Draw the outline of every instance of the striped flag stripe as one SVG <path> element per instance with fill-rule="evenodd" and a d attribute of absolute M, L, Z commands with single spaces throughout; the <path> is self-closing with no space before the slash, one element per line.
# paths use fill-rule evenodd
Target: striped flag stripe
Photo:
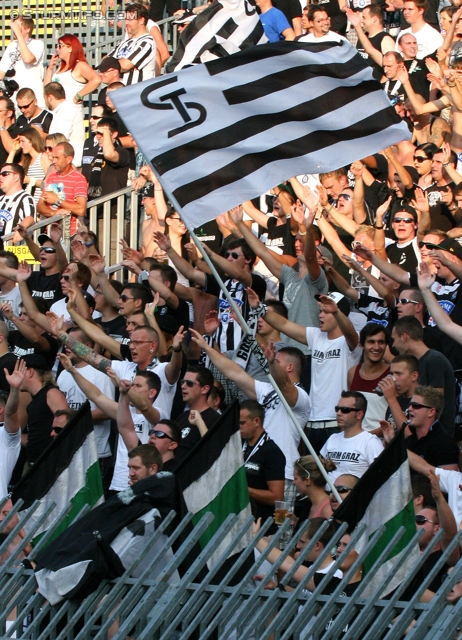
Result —
<path fill-rule="evenodd" d="M 201 475 L 183 491 L 184 498 L 189 510 L 194 513 L 204 509 L 215 500 L 215 494 L 219 495 L 225 486 L 229 484 L 243 466 L 242 454 L 239 457 L 230 455 L 232 451 L 240 450 L 241 446 L 240 432 L 236 432 L 229 440 L 223 449 L 218 450 L 217 443 L 214 443 L 218 454 L 212 466 L 206 469 L 201 465 L 200 467 Z M 247 494 L 247 503 L 249 499 Z M 211 487 L 213 492 L 211 495 Z M 247 485 L 245 485 L 247 491 Z"/>
<path fill-rule="evenodd" d="M 306 155 L 301 154 L 302 148 L 310 148 L 311 154 L 326 150 L 332 164 L 333 146 L 337 143 L 340 134 L 342 143 L 358 140 L 375 134 L 377 130 L 377 121 L 388 126 L 393 126 L 394 120 L 387 109 L 335 131 L 318 129 L 306 135 L 295 139 L 295 144 L 286 141 L 270 149 L 264 149 L 260 151 L 239 156 L 232 162 L 216 171 L 207 174 L 207 182 L 204 175 L 194 181 L 186 183 L 172 192 L 174 196 L 186 210 L 188 204 L 198 201 L 205 196 L 222 188 L 240 189 L 234 183 L 255 173 L 260 169 L 266 169 L 267 165 L 282 159 L 286 160 L 301 159 L 299 170 L 294 173 L 301 173 L 305 166 Z M 389 131 L 381 138 L 384 149 L 388 138 Z M 346 164 L 336 155 L 336 161 L 340 166 Z M 318 164 L 318 173 L 324 172 L 321 163 Z M 376 141 L 374 139 L 374 146 L 377 151 Z M 221 194 L 217 193 L 217 198 L 221 198 Z"/>
<path fill-rule="evenodd" d="M 151 160 L 161 175 L 195 161 L 205 154 L 235 146 L 236 155 L 240 156 L 241 150 L 239 143 L 252 138 L 252 146 L 256 146 L 256 136 L 282 125 L 286 128 L 290 122 L 292 139 L 297 140 L 302 131 L 307 132 L 304 124 L 326 116 L 326 103 L 332 101 L 338 109 L 346 107 L 355 100 L 365 98 L 377 91 L 377 87 L 375 81 L 370 81 L 359 86 L 346 87 L 336 87 L 325 93 L 321 89 L 321 94 L 314 99 L 282 110 L 266 114 L 262 113 L 255 114 L 238 121 L 229 126 L 156 157 Z M 189 169 L 204 172 L 204 166 L 188 167 L 188 177 L 191 175 Z M 355 118 L 361 115 L 358 109 L 352 109 Z M 334 80 L 325 82 L 326 88 L 334 84 Z M 319 131 L 310 131 L 308 135 L 318 135 Z M 301 123 L 301 127 L 294 127 L 295 123 Z M 225 170 L 231 170 L 229 162 Z M 319 135 L 318 144 L 322 141 Z M 337 126 L 341 123 L 331 123 Z M 263 150 L 268 151 L 267 145 Z M 302 147 L 300 146 L 298 156 Z"/>
<path fill-rule="evenodd" d="M 274 44 L 263 44 L 245 51 L 245 57 L 234 56 L 233 58 L 224 58 L 214 61 L 214 65 L 207 65 L 209 73 L 212 77 L 226 72 L 235 70 L 242 66 L 249 65 L 254 65 L 259 62 L 270 62 L 272 58 L 281 58 L 300 50 L 300 46 L 304 47 L 306 43 L 290 41 L 285 41 L 284 47 L 274 46 Z M 322 53 L 326 56 L 329 51 L 336 50 L 340 45 L 340 43 L 334 42 L 324 42 L 318 44 L 310 43 L 308 51 L 314 54 Z M 354 56 L 357 50 L 353 50 Z"/>

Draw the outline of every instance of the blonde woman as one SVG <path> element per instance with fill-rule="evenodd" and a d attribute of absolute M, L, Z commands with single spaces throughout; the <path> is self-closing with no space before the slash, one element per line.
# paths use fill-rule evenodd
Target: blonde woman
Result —
<path fill-rule="evenodd" d="M 42 192 L 41 186 L 46 174 L 51 164 L 51 160 L 45 152 L 45 144 L 39 132 L 34 127 L 21 132 L 13 143 L 13 147 L 8 157 L 7 162 L 13 162 L 17 152 L 21 149 L 21 156 L 19 163 L 24 169 L 26 175 L 24 182 L 26 190 L 31 193 L 36 205 Z"/>

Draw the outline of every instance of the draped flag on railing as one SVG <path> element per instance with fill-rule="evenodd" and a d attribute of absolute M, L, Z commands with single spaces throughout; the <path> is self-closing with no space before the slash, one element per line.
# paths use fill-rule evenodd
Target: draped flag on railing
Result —
<path fill-rule="evenodd" d="M 400 554 L 407 546 L 416 532 L 415 518 L 409 465 L 403 430 L 402 429 L 369 468 L 349 495 L 335 513 L 335 519 L 348 523 L 351 530 L 363 523 L 367 525 L 367 531 L 360 539 L 356 547 L 356 552 L 361 553 L 370 538 L 380 527 L 385 526 L 385 531 L 370 554 L 366 557 L 363 565 L 364 575 L 368 572 L 388 543 L 401 526 L 406 529 L 399 543 L 395 545 L 389 556 L 379 569 L 375 569 L 374 577 L 363 595 L 367 597 L 373 593 L 393 566 L 399 561 L 400 567 L 382 595 L 387 595 L 401 583 L 418 560 L 419 554 L 418 544 L 403 558 Z"/>
<path fill-rule="evenodd" d="M 259 45 L 236 54 L 118 90 L 111 96 L 129 131 L 158 174 L 165 191 L 175 198 L 189 224 L 194 228 L 250 198 L 256 197 L 288 178 L 303 173 L 319 173 L 336 169 L 410 137 L 407 127 L 395 112 L 379 83 L 373 78 L 371 69 L 347 41 L 315 44 L 292 42 Z"/>

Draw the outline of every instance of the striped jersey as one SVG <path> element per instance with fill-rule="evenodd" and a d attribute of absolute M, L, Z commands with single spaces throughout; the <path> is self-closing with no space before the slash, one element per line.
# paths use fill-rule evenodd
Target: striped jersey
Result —
<path fill-rule="evenodd" d="M 148 32 L 137 37 L 122 41 L 109 55 L 118 59 L 126 59 L 133 63 L 134 68 L 122 75 L 122 82 L 127 86 L 155 77 L 156 45 L 154 39 Z"/>
<path fill-rule="evenodd" d="M 3 235 L 11 233 L 16 225 L 29 215 L 35 218 L 35 205 L 32 196 L 24 190 L 21 190 L 10 196 L 4 195 L 0 197 L 0 234 Z"/>

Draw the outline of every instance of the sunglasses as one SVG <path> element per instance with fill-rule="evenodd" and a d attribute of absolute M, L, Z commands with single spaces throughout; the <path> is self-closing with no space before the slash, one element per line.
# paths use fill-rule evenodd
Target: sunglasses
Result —
<path fill-rule="evenodd" d="M 437 524 L 435 522 L 428 519 L 425 516 L 421 515 L 416 515 L 415 517 L 415 521 L 417 525 L 422 525 L 426 522 L 429 522 L 433 524 Z"/>
<path fill-rule="evenodd" d="M 408 304 L 410 303 L 415 304 L 420 304 L 416 301 L 415 301 L 405 298 L 399 298 L 397 301 L 397 303 L 404 304 Z"/>
<path fill-rule="evenodd" d="M 41 252 L 44 252 L 50 254 L 56 253 L 56 249 L 52 247 L 45 247 L 43 246 L 39 248 L 40 253 Z"/>
<path fill-rule="evenodd" d="M 409 406 L 414 409 L 420 409 L 424 408 L 429 409 L 433 409 L 433 407 L 416 402 L 411 402 Z"/>
<path fill-rule="evenodd" d="M 359 411 L 358 409 L 344 406 L 337 406 L 339 405 L 335 406 L 335 411 L 336 413 L 340 412 L 343 414 L 348 414 L 354 412 Z"/>
<path fill-rule="evenodd" d="M 301 462 L 302 458 L 299 458 L 295 463 L 295 465 L 302 469 L 307 475 L 307 478 L 310 478 L 310 472 L 303 466 Z"/>
<path fill-rule="evenodd" d="M 90 119 L 95 120 L 103 119 L 102 118 L 102 116 L 91 115 L 90 118 Z"/>
<path fill-rule="evenodd" d="M 17 105 L 19 110 L 24 110 L 30 107 L 34 101 L 33 99 L 31 102 L 25 105 Z"/>
<path fill-rule="evenodd" d="M 51 152 L 53 148 L 52 146 L 45 146 L 45 150 L 48 152 Z"/>
<path fill-rule="evenodd" d="M 402 222 L 407 224 L 411 224 L 415 223 L 414 218 L 410 218 L 394 217 L 393 222 L 394 223 L 398 223 Z"/>
<path fill-rule="evenodd" d="M 241 257 L 243 257 L 243 254 L 239 254 L 235 252 L 226 252 L 225 254 L 225 258 L 231 257 L 236 260 Z"/>
<path fill-rule="evenodd" d="M 344 486 L 336 486 L 335 488 L 339 494 L 344 494 L 350 492 L 352 489 L 348 487 Z M 329 496 L 332 492 L 332 491 L 329 487 L 329 489 L 325 489 L 325 491 Z"/>
<path fill-rule="evenodd" d="M 414 161 L 418 163 L 421 163 L 425 161 L 430 160 L 430 158 L 428 158 L 425 156 L 414 156 Z"/>
<path fill-rule="evenodd" d="M 70 276 L 68 275 L 63 275 L 62 274 L 61 279 L 65 281 L 69 281 L 70 280 Z"/>
<path fill-rule="evenodd" d="M 12 174 L 16 173 L 12 171 L 7 171 L 5 170 L 0 172 L 0 176 L 6 177 L 7 176 L 11 174 Z"/>
<path fill-rule="evenodd" d="M 167 219 L 172 220 L 180 220 L 181 222 L 181 218 L 180 217 L 172 216 L 171 216 Z"/>
<path fill-rule="evenodd" d="M 181 386 L 185 385 L 184 384 L 188 387 L 191 388 L 196 384 L 200 386 L 200 384 L 196 381 L 191 380 L 187 379 L 182 379 L 180 383 Z"/>
<path fill-rule="evenodd" d="M 62 431 L 64 427 L 53 427 L 52 426 L 51 431 L 53 431 L 58 434 Z"/>
<path fill-rule="evenodd" d="M 127 296 L 126 294 L 123 294 L 119 296 L 119 299 L 123 301 L 121 302 L 126 302 L 128 300 L 132 300 L 135 298 Z"/>
<path fill-rule="evenodd" d="M 153 435 L 158 439 L 162 439 L 166 438 L 173 441 L 173 438 L 168 435 L 164 432 L 158 430 L 152 429 L 148 432 L 149 437 L 150 436 Z"/>
<path fill-rule="evenodd" d="M 346 194 L 342 193 L 338 196 L 338 200 L 343 199 L 347 201 L 350 201 L 352 196 L 350 195 L 352 194 Z"/>

